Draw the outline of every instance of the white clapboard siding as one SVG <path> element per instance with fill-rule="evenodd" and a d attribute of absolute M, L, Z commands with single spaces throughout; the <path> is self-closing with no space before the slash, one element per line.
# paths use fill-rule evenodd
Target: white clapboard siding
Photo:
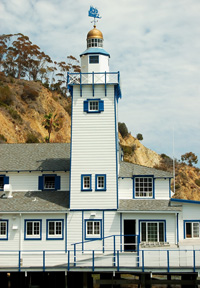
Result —
<path fill-rule="evenodd" d="M 155 179 L 155 199 L 169 199 L 169 188 L 170 190 L 169 183 L 169 179 Z"/>
<path fill-rule="evenodd" d="M 9 176 L 9 182 L 12 186 L 12 190 L 17 192 L 18 191 L 38 191 L 38 182 L 39 176 L 41 176 L 44 174 L 55 174 L 58 176 L 60 176 L 61 182 L 61 189 L 59 190 L 68 191 L 69 191 L 69 172 L 50 172 L 46 171 L 42 173 L 33 171 L 34 172 L 18 172 L 20 173 L 14 172 L 10 172 L 5 175 Z"/>
<path fill-rule="evenodd" d="M 117 203 L 116 194 L 116 149 L 115 126 L 114 86 L 107 85 L 107 96 L 105 96 L 105 85 L 95 85 L 95 97 L 92 96 L 92 85 L 86 85 L 82 87 L 82 97 L 80 97 L 80 91 L 79 87 L 74 87 L 73 96 L 72 130 L 71 173 L 71 204 L 70 208 L 75 209 L 97 209 L 116 208 Z M 90 98 L 93 99 L 95 98 L 104 100 L 104 111 L 100 113 L 87 113 L 83 112 L 83 101 Z M 92 192 L 81 192 L 81 174 L 92 174 Z M 99 192 L 95 191 L 95 174 L 106 174 L 106 191 Z"/>
<path fill-rule="evenodd" d="M 130 178 L 119 178 L 119 199 L 133 199 L 133 180 Z"/>
<path fill-rule="evenodd" d="M 80 211 L 75 211 L 74 213 L 72 210 L 68 216 L 67 233 L 67 249 L 69 250 L 73 250 L 74 248 L 75 247 L 71 244 L 78 242 L 82 242 L 82 212 Z M 81 250 L 82 248 L 81 244 L 77 245 L 77 250 Z"/>

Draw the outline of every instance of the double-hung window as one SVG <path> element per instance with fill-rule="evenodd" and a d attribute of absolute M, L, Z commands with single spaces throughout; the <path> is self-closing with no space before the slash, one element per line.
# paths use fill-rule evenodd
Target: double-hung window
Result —
<path fill-rule="evenodd" d="M 100 239 L 102 238 L 101 233 L 101 220 L 86 220 L 85 222 L 86 228 L 85 239 Z"/>
<path fill-rule="evenodd" d="M 92 191 L 92 181 L 91 179 L 92 175 L 90 174 L 86 174 L 88 175 L 81 175 L 81 191 Z"/>
<path fill-rule="evenodd" d="M 42 220 L 25 220 L 25 230 L 24 237 L 25 235 L 25 240 L 41 240 L 41 228 Z"/>
<path fill-rule="evenodd" d="M 95 190 L 98 191 L 106 191 L 106 175 L 104 174 L 100 174 L 102 175 L 95 175 Z"/>
<path fill-rule="evenodd" d="M 63 223 L 64 223 L 63 219 L 59 220 L 61 219 L 51 220 L 52 219 L 48 220 L 47 221 L 47 234 L 46 236 L 47 240 L 63 240 L 64 236 L 63 238 L 63 231 L 64 227 Z"/>
<path fill-rule="evenodd" d="M 135 198 L 153 198 L 153 177 L 135 177 L 134 180 L 134 192 Z"/>
<path fill-rule="evenodd" d="M 0 240 L 8 240 L 8 220 L 0 220 Z"/>
<path fill-rule="evenodd" d="M 83 102 L 83 111 L 89 113 L 100 113 L 104 111 L 104 100 L 98 99 L 88 99 Z"/>
<path fill-rule="evenodd" d="M 144 242 L 165 242 L 165 237 L 164 233 L 165 229 L 165 225 L 164 221 L 145 221 L 141 221 L 140 225 L 141 237 L 141 241 Z"/>
<path fill-rule="evenodd" d="M 184 221 L 185 227 L 184 226 L 185 232 L 185 237 L 183 238 L 189 238 L 187 239 L 194 238 L 199 238 L 200 236 L 200 221 Z"/>

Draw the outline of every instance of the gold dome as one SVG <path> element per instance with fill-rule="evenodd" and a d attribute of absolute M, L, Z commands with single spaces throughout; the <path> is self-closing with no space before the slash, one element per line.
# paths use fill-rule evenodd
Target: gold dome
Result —
<path fill-rule="evenodd" d="M 88 32 L 87 36 L 87 40 L 90 39 L 95 38 L 99 39 L 103 39 L 103 35 L 101 31 L 95 28 L 97 27 L 95 25 L 94 28 Z"/>

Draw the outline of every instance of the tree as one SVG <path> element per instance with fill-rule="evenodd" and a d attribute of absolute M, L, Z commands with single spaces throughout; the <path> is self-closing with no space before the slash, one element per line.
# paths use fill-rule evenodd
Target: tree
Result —
<path fill-rule="evenodd" d="M 138 133 L 136 137 L 138 140 L 142 141 L 143 139 L 143 135 L 140 133 Z"/>
<path fill-rule="evenodd" d="M 185 160 L 186 164 L 187 162 L 189 166 L 193 166 L 193 164 L 197 164 L 198 162 L 198 158 L 195 154 L 191 152 L 188 152 L 186 153 L 182 155 L 181 154 L 181 159 L 184 163 Z"/>
<path fill-rule="evenodd" d="M 118 130 L 123 138 L 127 136 L 128 135 L 128 131 L 127 127 L 125 123 L 120 123 L 119 121 L 118 126 Z"/>
<path fill-rule="evenodd" d="M 47 130 L 49 135 L 45 138 L 46 142 L 48 142 L 49 144 L 50 140 L 51 132 L 57 127 L 59 126 L 59 122 L 57 117 L 57 115 L 56 113 L 53 117 L 53 114 L 51 113 L 44 115 L 44 119 L 42 123 L 42 124 L 46 130 Z"/>

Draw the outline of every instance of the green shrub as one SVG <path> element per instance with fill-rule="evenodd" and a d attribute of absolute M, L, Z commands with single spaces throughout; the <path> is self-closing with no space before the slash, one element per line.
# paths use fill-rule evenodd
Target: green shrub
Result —
<path fill-rule="evenodd" d="M 5 135 L 0 134 L 0 143 L 6 143 L 7 141 L 7 139 L 3 136 Z"/>
<path fill-rule="evenodd" d="M 65 110 L 69 115 L 70 117 L 71 115 L 72 110 L 71 107 L 71 103 L 69 104 L 64 108 Z"/>
<path fill-rule="evenodd" d="M 200 186 L 200 179 L 196 179 L 195 181 L 196 185 Z"/>
<path fill-rule="evenodd" d="M 142 141 L 143 139 L 143 135 L 140 133 L 138 133 L 136 137 L 139 141 Z"/>
<path fill-rule="evenodd" d="M 128 134 L 128 130 L 127 127 L 125 123 L 120 123 L 119 121 L 118 126 L 118 130 L 123 138 L 127 136 L 128 136 L 129 132 Z"/>
<path fill-rule="evenodd" d="M 27 134 L 26 143 L 39 143 L 39 141 L 37 137 L 32 133 L 29 133 Z"/>
<path fill-rule="evenodd" d="M 23 120 L 16 110 L 12 109 L 14 108 L 9 108 L 8 111 L 12 118 L 16 120 L 21 124 L 23 121 Z"/>
<path fill-rule="evenodd" d="M 128 146 L 121 145 L 121 147 L 125 155 L 126 154 L 131 155 L 132 153 L 132 147 Z"/>
<path fill-rule="evenodd" d="M 26 102 L 28 100 L 30 100 L 35 101 L 38 96 L 39 96 L 39 92 L 33 88 L 27 85 L 25 85 L 23 89 L 23 92 L 21 96 L 22 100 L 24 100 Z"/>
<path fill-rule="evenodd" d="M 181 189 L 179 188 L 181 187 L 180 184 L 175 184 L 175 190 Z"/>
<path fill-rule="evenodd" d="M 12 92 L 8 86 L 7 85 L 5 86 L 0 86 L 0 102 L 4 104 L 9 106 L 11 105 L 13 101 L 12 96 Z"/>

